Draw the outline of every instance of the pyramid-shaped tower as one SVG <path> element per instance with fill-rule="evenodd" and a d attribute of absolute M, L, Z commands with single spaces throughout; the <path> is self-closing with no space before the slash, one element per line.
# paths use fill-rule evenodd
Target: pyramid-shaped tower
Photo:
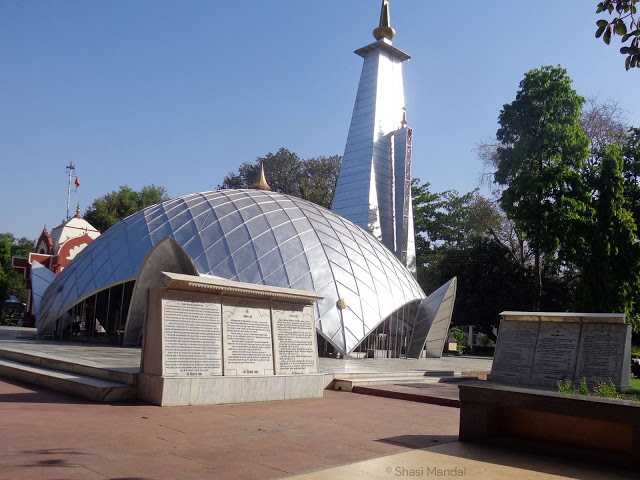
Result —
<path fill-rule="evenodd" d="M 395 31 L 391 25 L 389 0 L 383 0 L 379 25 L 373 32 L 375 42 L 355 51 L 364 61 L 345 150 L 333 204 L 333 210 L 370 232 L 392 251 L 411 271 L 415 272 L 415 245 L 411 191 L 411 165 L 413 133 L 407 122 L 403 76 L 403 63 L 410 59 L 409 55 L 393 46 Z"/>

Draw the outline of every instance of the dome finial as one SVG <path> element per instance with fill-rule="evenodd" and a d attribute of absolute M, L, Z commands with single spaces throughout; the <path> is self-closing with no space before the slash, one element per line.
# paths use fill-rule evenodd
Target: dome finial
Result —
<path fill-rule="evenodd" d="M 76 208 L 75 217 L 77 218 L 81 218 L 80 205 L 78 201 Z"/>
<path fill-rule="evenodd" d="M 264 162 L 261 162 L 260 169 L 260 175 L 258 180 L 253 186 L 254 188 L 259 190 L 270 191 L 271 189 L 266 179 L 265 173 L 264 170 Z"/>
<path fill-rule="evenodd" d="M 375 39 L 379 41 L 385 38 L 391 41 L 394 37 L 396 33 L 395 29 L 391 26 L 390 9 L 390 0 L 383 0 L 381 10 L 379 26 L 373 30 L 373 34 Z"/>

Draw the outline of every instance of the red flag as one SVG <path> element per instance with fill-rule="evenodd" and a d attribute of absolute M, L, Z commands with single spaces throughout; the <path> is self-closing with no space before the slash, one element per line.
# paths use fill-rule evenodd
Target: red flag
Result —
<path fill-rule="evenodd" d="M 75 179 L 74 184 L 76 189 L 78 189 L 80 186 L 80 182 L 79 177 L 76 176 Z"/>

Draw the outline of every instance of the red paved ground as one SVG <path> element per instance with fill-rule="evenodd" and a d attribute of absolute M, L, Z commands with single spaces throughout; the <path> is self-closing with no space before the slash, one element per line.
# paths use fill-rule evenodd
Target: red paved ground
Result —
<path fill-rule="evenodd" d="M 162 408 L 144 405 L 95 405 L 46 391 L 0 381 L 0 479 L 63 479 L 158 480 L 282 478 L 292 474 L 307 472 L 455 440 L 458 432 L 458 409 L 355 394 L 327 391 L 323 400 L 306 400 L 222 406 Z"/>

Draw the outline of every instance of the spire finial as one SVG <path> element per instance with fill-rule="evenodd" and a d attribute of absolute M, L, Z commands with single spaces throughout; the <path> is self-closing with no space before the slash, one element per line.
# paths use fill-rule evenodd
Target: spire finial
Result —
<path fill-rule="evenodd" d="M 81 218 L 80 207 L 79 203 L 78 201 L 76 208 L 75 217 L 77 218 Z"/>
<path fill-rule="evenodd" d="M 403 117 L 401 123 L 402 128 L 406 128 L 408 124 L 407 117 L 407 111 L 406 107 L 403 107 Z"/>
<path fill-rule="evenodd" d="M 264 162 L 261 162 L 260 169 L 260 175 L 258 181 L 254 184 L 254 188 L 259 190 L 270 191 L 271 189 L 266 179 L 265 173 L 264 170 Z"/>
<path fill-rule="evenodd" d="M 385 38 L 391 41 L 394 37 L 396 33 L 395 29 L 391 26 L 390 7 L 390 0 L 383 0 L 381 10 L 379 26 L 373 30 L 373 34 L 375 39 L 379 41 Z"/>

